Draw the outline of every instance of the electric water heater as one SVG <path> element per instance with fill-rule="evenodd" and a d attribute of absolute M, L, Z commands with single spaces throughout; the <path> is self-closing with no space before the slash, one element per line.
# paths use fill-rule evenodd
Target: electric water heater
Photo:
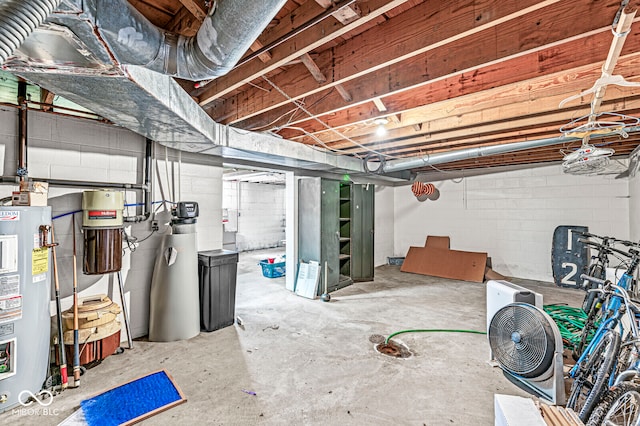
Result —
<path fill-rule="evenodd" d="M 51 207 L 21 207 L 13 206 L 0 208 L 0 412 L 27 404 L 31 396 L 37 396 L 42 388 L 47 375 L 51 328 L 49 307 L 50 295 L 50 271 L 49 248 L 43 245 L 41 230 L 51 226 Z"/>

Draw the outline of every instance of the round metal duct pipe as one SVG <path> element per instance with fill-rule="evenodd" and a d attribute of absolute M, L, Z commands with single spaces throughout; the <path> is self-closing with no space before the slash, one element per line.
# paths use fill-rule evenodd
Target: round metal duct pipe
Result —
<path fill-rule="evenodd" d="M 54 9 L 58 7 L 60 0 L 0 0 L 0 65 L 4 63 L 6 60 L 24 41 L 47 17 Z"/>

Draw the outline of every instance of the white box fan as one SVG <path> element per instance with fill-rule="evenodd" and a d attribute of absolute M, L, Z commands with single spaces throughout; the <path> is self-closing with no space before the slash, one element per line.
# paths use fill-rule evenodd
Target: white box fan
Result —
<path fill-rule="evenodd" d="M 492 360 L 496 361 L 509 378 L 529 392 L 560 406 L 565 403 L 565 394 L 563 374 L 563 342 L 557 326 L 550 316 L 543 311 L 541 295 L 506 281 L 489 281 L 487 285 L 488 336 Z"/>
<path fill-rule="evenodd" d="M 491 280 L 487 282 L 487 296 L 486 300 L 487 308 L 487 333 L 488 331 L 490 322 L 496 312 L 501 308 L 508 304 L 517 302 L 528 303 L 541 308 L 543 307 L 543 295 L 533 292 L 523 287 L 504 280 Z"/>

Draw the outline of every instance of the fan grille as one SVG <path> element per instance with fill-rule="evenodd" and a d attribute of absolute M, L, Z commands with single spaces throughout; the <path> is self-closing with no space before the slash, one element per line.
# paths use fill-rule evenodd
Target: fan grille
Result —
<path fill-rule="evenodd" d="M 544 314 L 532 305 L 519 303 L 508 305 L 498 310 L 491 320 L 489 331 L 489 342 L 494 356 L 504 369 L 511 373 L 528 378 L 539 377 L 551 366 L 555 347 L 555 342 L 553 330 Z"/>

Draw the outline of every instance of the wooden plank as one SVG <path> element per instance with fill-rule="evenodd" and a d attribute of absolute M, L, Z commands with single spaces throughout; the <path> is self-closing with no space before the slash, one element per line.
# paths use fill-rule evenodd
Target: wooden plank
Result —
<path fill-rule="evenodd" d="M 478 132 L 470 133 L 467 128 L 466 135 L 461 128 L 458 137 L 451 137 L 452 132 L 446 132 L 427 138 L 419 136 L 395 141 L 364 144 L 360 141 L 360 145 L 369 146 L 381 152 L 397 155 L 416 154 L 420 152 L 424 155 L 447 151 L 454 149 L 478 147 L 488 145 L 502 144 L 548 138 L 556 138 L 562 136 L 558 131 L 559 127 L 567 121 L 549 121 L 558 118 L 554 115 L 553 117 L 544 116 L 530 117 L 531 121 L 545 124 L 544 126 L 532 124 L 527 128 L 516 128 L 504 130 L 500 133 L 482 133 L 482 128 L 477 128 Z M 338 144 L 329 144 L 331 148 L 340 149 L 343 153 L 362 154 L 366 153 L 364 149 L 354 146 L 350 142 L 342 141 Z M 628 100 L 629 107 L 635 104 L 635 108 L 626 111 L 631 115 L 637 116 L 640 112 L 640 98 L 636 97 L 634 101 Z M 586 106 L 583 113 L 588 114 L 590 109 Z"/>
<path fill-rule="evenodd" d="M 372 100 L 378 111 L 383 112 L 387 111 L 387 109 L 383 102 L 380 98 L 373 98 Z"/>
<path fill-rule="evenodd" d="M 541 72 L 550 73 L 564 72 L 577 66 L 601 64 L 593 55 L 584 55 L 583 52 L 601 52 L 603 61 L 606 47 L 610 44 L 610 32 L 606 30 L 581 40 L 574 40 L 539 51 L 529 52 L 525 55 L 512 58 L 485 66 L 431 81 L 415 87 L 410 91 L 399 91 L 385 96 L 385 103 L 390 110 L 398 112 L 409 110 L 421 106 L 424 99 L 429 99 L 432 104 L 456 96 L 478 93 L 493 87 L 525 81 L 539 76 Z M 315 104 L 314 112 L 321 115 L 320 110 L 332 115 L 324 121 L 337 129 L 347 122 L 351 122 L 354 116 L 360 117 L 364 121 L 374 116 L 366 106 L 358 104 L 348 109 L 329 96 L 321 103 L 316 103 L 316 95 L 307 98 L 307 102 Z M 640 50 L 640 37 L 636 36 L 628 39 L 625 48 L 624 54 Z M 311 122 L 305 123 L 306 117 L 290 123 L 297 126 L 303 125 L 308 131 L 312 133 L 323 129 Z M 293 132 L 282 131 L 282 136 L 286 138 L 296 137 Z M 268 119 L 278 109 L 263 115 L 260 119 Z M 640 33 L 640 24 L 636 23 L 633 28 L 635 34 Z M 570 80 L 575 76 L 573 72 L 565 75 L 564 80 Z M 369 83 L 377 77 L 368 78 L 363 80 L 359 84 Z M 581 90 L 593 85 L 594 79 Z M 246 124 L 254 124 L 256 120 L 249 120 Z M 513 73 L 513 69 L 518 69 L 519 73 Z M 524 90 L 528 85 L 523 85 Z"/>
<path fill-rule="evenodd" d="M 359 11 L 356 7 L 346 6 L 335 12 L 333 15 L 336 19 L 344 25 L 348 24 L 356 19 L 360 17 Z M 333 2 L 330 0 L 315 0 L 320 6 L 326 9 L 333 6 Z"/>
<path fill-rule="evenodd" d="M 200 26 L 201 22 L 197 20 L 189 10 L 183 7 L 178 12 L 165 26 L 167 30 L 184 36 L 189 37 L 195 36 Z"/>
<path fill-rule="evenodd" d="M 344 26 L 337 22 L 326 19 L 306 30 L 298 36 L 288 40 L 271 50 L 272 60 L 269 64 L 262 64 L 256 61 L 252 61 L 240 67 L 236 68 L 233 72 L 215 79 L 210 83 L 199 97 L 201 106 L 206 105 L 216 99 L 221 97 L 266 73 L 270 72 L 305 53 L 309 52 L 338 37 L 378 17 L 385 12 L 409 0 L 356 0 L 363 16 L 352 23 Z"/>
<path fill-rule="evenodd" d="M 344 87 L 345 86 L 338 84 L 340 85 L 335 85 L 334 87 L 338 93 L 339 93 L 343 100 L 348 103 L 352 101 L 353 99 L 351 95 Z"/>
<path fill-rule="evenodd" d="M 589 13 L 593 5 L 570 5 L 565 3 L 549 6 L 552 2 L 529 0 L 521 5 L 492 0 L 478 5 L 458 0 L 452 4 L 445 2 L 426 2 L 375 27 L 332 49 L 321 52 L 316 62 L 323 69 L 331 69 L 332 80 L 322 88 L 344 83 L 416 56 L 423 58 L 415 61 L 419 66 L 407 74 L 400 65 L 387 70 L 388 80 L 385 75 L 377 75 L 375 84 L 368 83 L 369 89 L 358 95 L 359 90 L 352 90 L 356 100 L 363 100 L 375 91 L 378 96 L 391 88 L 398 89 L 407 88 L 438 76 L 437 71 L 430 68 L 446 66 L 457 71 L 467 68 L 469 63 L 479 56 L 490 56 L 485 62 L 495 60 L 497 56 L 505 56 L 581 33 L 585 29 L 601 28 L 610 24 L 610 17 L 604 17 L 588 22 L 578 23 L 579 17 Z M 314 79 L 306 78 L 299 71 L 289 70 L 286 75 L 274 76 L 273 81 L 295 100 L 321 91 Z M 259 110 L 244 107 L 236 113 L 235 122 L 284 104 L 282 98 L 255 93 L 250 90 L 246 98 L 261 97 L 254 103 Z M 558 16 L 564 17 L 571 25 L 560 23 L 548 31 L 539 29 L 537 22 L 557 21 Z M 493 16 L 491 20 L 479 26 L 476 20 L 478 13 Z M 521 41 L 523 29 L 533 32 L 531 37 Z M 217 114 L 214 109 L 213 116 L 229 116 L 225 110 Z M 451 50 L 460 50 L 460 54 L 450 56 Z M 411 81 L 397 83 L 398 79 L 406 79 Z M 425 55 L 435 48 L 437 53 Z M 477 38 L 468 38 L 477 34 L 482 35 Z M 433 31 L 432 27 L 438 27 L 439 31 Z M 445 46 L 458 41 L 454 46 Z M 534 9 L 537 13 L 528 15 Z M 508 24 L 516 18 L 516 23 Z M 501 27 L 492 31 L 495 26 Z"/>
<path fill-rule="evenodd" d="M 40 91 L 40 102 L 44 104 L 52 105 L 56 94 L 45 89 L 41 88 Z M 52 110 L 52 106 L 47 106 L 43 105 L 42 107 L 43 111 L 50 111 Z"/>
<path fill-rule="evenodd" d="M 439 129 L 455 127 L 455 120 L 471 125 L 492 120 L 497 115 L 507 123 L 507 118 L 513 116 L 518 119 L 529 114 L 538 114 L 558 110 L 558 104 L 567 97 L 581 91 L 585 87 L 591 86 L 600 73 L 600 63 L 574 69 L 571 74 L 560 72 L 529 80 L 524 84 L 517 82 L 503 86 L 438 102 L 453 82 L 446 80 L 434 84 L 431 92 L 422 92 L 434 101 L 430 104 L 402 112 L 402 122 L 404 126 L 422 125 L 422 135 Z M 617 69 L 624 75 L 633 74 L 640 66 L 640 54 L 633 54 L 621 59 Z M 342 133 L 354 139 L 366 135 L 372 131 L 363 125 L 352 125 L 346 128 L 330 123 Z M 390 137 L 399 137 L 415 135 L 416 129 L 407 127 L 402 129 L 390 129 Z M 337 139 L 335 133 L 319 131 L 314 136 L 327 143 Z M 638 88 L 625 88 L 624 91 L 610 92 L 618 97 L 631 96 L 637 93 Z M 466 115 L 476 112 L 476 122 Z M 588 106 L 588 98 L 582 102 L 578 105 Z M 441 126 L 437 124 L 442 119 L 449 120 Z M 490 84 L 494 79 L 488 77 L 485 82 Z M 288 138 L 298 139 L 289 132 Z M 578 118 L 582 114 L 577 114 L 571 118 Z M 451 116 L 451 111 L 456 111 L 455 115 Z M 429 120 L 429 124 L 422 124 Z"/>
<path fill-rule="evenodd" d="M 258 40 L 256 40 L 251 44 L 250 49 L 252 52 L 256 52 L 264 47 L 262 43 Z M 258 55 L 258 57 L 261 61 L 265 63 L 271 60 L 272 57 L 271 54 L 267 51 L 264 52 Z"/>
<path fill-rule="evenodd" d="M 189 10 L 190 13 L 200 22 L 201 22 L 205 19 L 207 14 L 204 2 L 200 1 L 192 0 L 179 0 L 185 8 Z"/>
<path fill-rule="evenodd" d="M 475 111 L 466 111 L 456 115 L 446 115 L 447 109 L 443 108 L 435 110 L 431 120 L 423 123 L 420 131 L 416 132 L 412 125 L 411 117 L 404 118 L 409 121 L 397 129 L 389 128 L 385 139 L 389 141 L 396 140 L 402 140 L 406 143 L 406 138 L 428 136 L 433 139 L 451 139 L 472 134 L 478 135 L 503 132 L 512 129 L 536 128 L 547 122 L 561 123 L 554 129 L 560 136 L 559 127 L 575 119 L 590 113 L 590 107 L 589 103 L 569 109 L 557 110 L 555 101 L 560 101 L 568 95 L 576 92 L 570 91 L 549 96 L 548 102 L 531 100 L 515 99 L 511 104 L 480 108 Z M 605 110 L 623 112 L 629 109 L 638 109 L 638 96 L 640 96 L 640 87 L 632 90 L 628 90 L 622 96 L 607 100 Z M 381 148 L 385 148 L 385 143 L 369 133 L 363 135 L 363 131 L 353 132 L 340 132 L 362 144 L 372 143 Z M 338 139 L 334 132 L 323 139 L 324 134 L 316 136 L 327 143 L 334 142 L 331 147 L 342 148 L 347 147 L 350 143 Z M 317 139 L 305 138 L 303 140 L 309 141 Z M 471 127 L 474 132 L 468 132 Z M 580 86 L 571 86 L 575 88 Z"/>
<path fill-rule="evenodd" d="M 308 53 L 306 53 L 302 55 L 301 54 L 300 59 L 305 66 L 311 74 L 314 79 L 319 83 L 323 83 L 327 80 L 325 76 L 315 62 Z"/>
<path fill-rule="evenodd" d="M 133 6 L 155 25 L 164 28 L 165 26 L 171 19 L 177 11 L 159 4 L 155 5 L 151 5 L 145 1 L 137 0 L 129 0 L 129 3 Z"/>

